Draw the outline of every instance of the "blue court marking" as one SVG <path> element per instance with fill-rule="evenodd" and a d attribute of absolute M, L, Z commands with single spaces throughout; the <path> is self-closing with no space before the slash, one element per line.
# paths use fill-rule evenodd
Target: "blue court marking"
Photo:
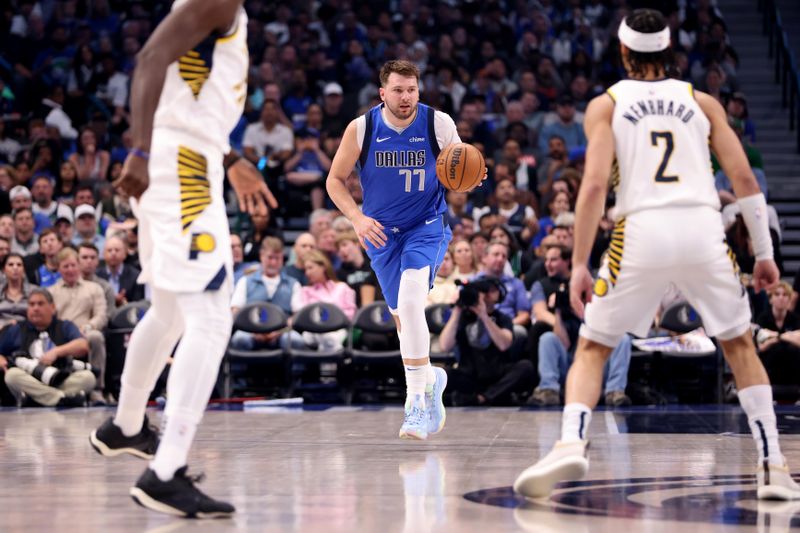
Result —
<path fill-rule="evenodd" d="M 524 521 L 526 511 L 535 511 L 590 516 L 723 524 L 756 525 L 779 517 L 792 526 L 800 526 L 800 502 L 765 502 L 756 500 L 756 480 L 754 475 L 721 475 L 653 478 L 632 478 L 582 481 L 559 484 L 554 495 L 549 499 L 528 500 L 514 493 L 512 487 L 497 487 L 464 494 L 464 498 L 475 503 L 515 509 L 515 519 Z M 686 489 L 689 493 L 676 495 L 675 490 Z M 532 520 L 538 515 L 531 513 Z"/>

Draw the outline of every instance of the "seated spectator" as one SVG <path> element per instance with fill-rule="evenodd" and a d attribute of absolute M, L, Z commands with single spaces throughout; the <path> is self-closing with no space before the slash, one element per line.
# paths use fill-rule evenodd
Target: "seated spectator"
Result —
<path fill-rule="evenodd" d="M 293 309 L 299 309 L 312 303 L 322 302 L 334 304 L 341 309 L 348 318 L 352 320 L 356 312 L 355 291 L 345 283 L 338 281 L 332 266 L 326 255 L 319 250 L 312 250 L 305 255 L 304 266 L 309 285 L 300 289 L 293 297 L 292 305 Z M 343 329 L 333 332 L 320 334 L 304 333 L 303 337 L 307 344 L 317 346 L 321 350 L 327 350 L 341 346 L 348 333 Z"/>
<path fill-rule="evenodd" d="M 94 130 L 90 127 L 84 127 L 81 131 L 77 151 L 68 158 L 78 170 L 78 180 L 81 182 L 105 180 L 107 178 L 110 161 L 110 155 L 108 151 L 101 149 L 98 145 L 97 136 Z"/>
<path fill-rule="evenodd" d="M 258 270 L 260 264 L 251 261 L 247 262 L 244 261 L 244 254 L 243 243 L 241 237 L 238 233 L 230 233 L 234 272 L 234 285 L 245 275 L 252 273 Z"/>
<path fill-rule="evenodd" d="M 108 281 L 115 293 L 115 302 L 118 307 L 144 298 L 144 287 L 137 282 L 140 272 L 137 268 L 124 263 L 128 255 L 127 242 L 119 236 L 115 235 L 110 237 L 106 240 L 104 252 L 104 263 L 100 265 L 97 271 L 98 276 Z"/>
<path fill-rule="evenodd" d="M 77 220 L 77 208 L 82 205 L 87 205 L 91 207 L 95 210 L 95 217 L 96 225 L 95 232 L 101 235 L 106 235 L 109 224 L 115 221 L 106 214 L 103 214 L 102 206 L 97 204 L 97 199 L 92 185 L 88 184 L 81 184 L 76 187 L 74 197 L 74 202 L 75 212 L 74 216 Z"/>
<path fill-rule="evenodd" d="M 505 291 L 504 282 L 495 277 L 490 276 L 469 283 L 478 291 L 478 302 L 467 308 L 456 305 L 439 337 L 440 350 L 447 351 L 457 349 L 460 356 L 458 367 L 448 372 L 449 383 L 447 391 L 454 405 L 486 405 L 510 403 L 512 393 L 520 393 L 533 387 L 535 376 L 533 364 L 528 360 L 517 360 L 512 353 L 512 344 L 514 339 L 513 326 L 510 316 L 496 308 Z"/>
<path fill-rule="evenodd" d="M 538 230 L 538 221 L 535 211 L 531 206 L 517 201 L 517 191 L 513 179 L 509 177 L 505 177 L 496 182 L 494 195 L 496 206 L 488 207 L 486 211 L 498 215 L 501 221 L 499 224 L 507 225 L 517 238 L 521 238 L 523 242 L 529 242 Z"/>
<path fill-rule="evenodd" d="M 300 289 L 300 284 L 294 279 L 280 272 L 284 264 L 283 243 L 275 237 L 267 237 L 261 243 L 260 260 L 261 266 L 260 270 L 244 276 L 236 283 L 231 301 L 231 306 L 234 316 L 245 305 L 258 302 L 268 302 L 278 306 L 289 316 L 298 309 L 293 307 L 293 303 Z M 255 334 L 236 330 L 231 339 L 231 345 L 237 349 L 250 350 L 265 347 L 273 347 L 278 345 L 279 339 L 281 345 L 287 346 L 291 336 L 280 331 L 264 334 Z M 301 338 L 296 339 L 303 345 Z"/>
<path fill-rule="evenodd" d="M 91 393 L 89 399 L 94 404 L 106 404 L 103 394 L 105 380 L 106 354 L 105 338 L 103 332 L 108 320 L 107 304 L 103 290 L 98 284 L 83 279 L 79 265 L 78 254 L 73 248 L 67 248 L 60 251 L 57 257 L 58 268 L 62 278 L 50 288 L 58 316 L 61 320 L 67 320 L 76 325 L 89 344 L 89 363 L 99 371 L 96 387 Z"/>
<path fill-rule="evenodd" d="M 38 252 L 38 241 L 37 236 L 34 230 L 34 220 L 32 210 L 28 207 L 23 207 L 15 210 L 13 214 L 14 230 L 14 236 L 11 245 L 11 251 L 22 255 L 23 257 Z"/>
<path fill-rule="evenodd" d="M 525 285 L 526 289 L 530 290 L 534 283 L 548 276 L 548 273 L 545 265 L 546 261 L 545 256 L 547 251 L 552 247 L 559 243 L 554 235 L 549 235 L 542 240 L 540 246 L 535 249 L 535 258 L 531 266 L 522 278 Z"/>
<path fill-rule="evenodd" d="M 46 228 L 51 226 L 50 220 L 47 216 L 33 212 L 33 206 L 32 195 L 29 189 L 23 185 L 16 185 L 8 193 L 12 214 L 23 208 L 27 208 L 32 209 L 35 232 L 37 233 Z"/>
<path fill-rule="evenodd" d="M 337 235 L 335 230 L 331 227 L 321 232 L 317 240 L 317 250 L 323 252 L 336 270 L 341 267 L 341 258 L 337 255 L 337 245 L 336 241 Z"/>
<path fill-rule="evenodd" d="M 6 367 L 5 383 L 17 398 L 28 397 L 42 406 L 77 406 L 85 404 L 86 395 L 94 388 L 96 381 L 94 374 L 88 369 L 75 369 L 80 366 L 74 359 L 85 358 L 89 350 L 89 344 L 74 324 L 55 317 L 56 311 L 52 296 L 46 289 L 34 288 L 29 295 L 26 319 L 5 329 L 0 336 L 0 367 Z M 47 379 L 50 385 L 44 383 L 41 378 Z"/>
<path fill-rule="evenodd" d="M 104 236 L 98 233 L 98 225 L 96 215 L 96 210 L 93 206 L 86 204 L 81 204 L 76 207 L 74 215 L 75 217 L 75 231 L 72 242 L 76 246 L 84 242 L 88 242 L 94 245 L 98 249 L 100 253 L 104 252 L 105 240 Z"/>
<path fill-rule="evenodd" d="M 319 133 L 303 128 L 295 133 L 295 153 L 285 162 L 284 167 L 287 182 L 294 187 L 310 191 L 310 196 L 312 209 L 318 209 L 324 207 L 325 195 L 325 188 L 324 179 L 331 167 L 331 160 L 320 147 Z"/>
<path fill-rule="evenodd" d="M 56 180 L 53 196 L 61 205 L 66 205 L 70 207 L 74 206 L 74 197 L 77 186 L 77 169 L 71 161 L 68 160 L 61 163 L 59 175 Z"/>
<path fill-rule="evenodd" d="M 564 139 L 568 151 L 581 146 L 586 146 L 587 143 L 582 124 L 576 120 L 576 111 L 573 98 L 569 95 L 565 94 L 558 98 L 556 105 L 556 121 L 543 127 L 539 137 L 539 149 L 542 154 L 547 153 L 548 149 L 548 143 L 552 135 L 557 135 Z"/>
<path fill-rule="evenodd" d="M 756 335 L 759 354 L 772 384 L 777 385 L 800 385 L 800 317 L 789 309 L 794 292 L 791 286 L 786 282 L 781 282 L 776 286 L 768 291 L 770 307 L 755 318 L 755 323 L 761 328 Z"/>
<path fill-rule="evenodd" d="M 284 240 L 282 232 L 273 216 L 272 212 L 268 210 L 265 214 L 258 214 L 250 215 L 243 213 L 239 215 L 244 219 L 239 226 L 242 237 L 244 256 L 245 261 L 250 262 L 258 261 L 260 245 L 265 237 L 275 237 L 282 241 Z"/>
<path fill-rule="evenodd" d="M 560 179 L 562 174 L 566 169 L 569 162 L 568 152 L 565 141 L 560 135 L 551 135 L 547 142 L 547 151 L 542 162 L 538 167 L 537 176 L 537 189 L 543 205 L 550 197 L 554 184 Z"/>
<path fill-rule="evenodd" d="M 245 131 L 243 141 L 243 155 L 258 166 L 262 158 L 264 159 L 259 168 L 263 168 L 267 171 L 278 169 L 291 156 L 294 142 L 292 130 L 278 121 L 279 102 L 267 98 L 263 104 L 259 122 L 248 125 Z"/>
<path fill-rule="evenodd" d="M 23 257 L 15 253 L 8 253 L 3 263 L 3 281 L 0 285 L 0 330 L 10 324 L 25 320 L 30 292 L 35 287 L 29 283 L 24 274 Z"/>
<path fill-rule="evenodd" d="M 433 286 L 427 296 L 427 305 L 442 304 L 454 304 L 458 297 L 459 289 L 452 276 L 454 269 L 454 264 L 451 252 L 447 250 L 444 255 L 443 260 L 437 271 L 433 282 Z"/>
<path fill-rule="evenodd" d="M 461 280 L 462 283 L 471 279 L 478 274 L 478 264 L 472 252 L 472 247 L 468 241 L 462 239 L 458 240 L 453 239 L 453 243 L 450 243 L 450 254 L 453 258 L 453 272 L 451 276 L 454 280 Z"/>
<path fill-rule="evenodd" d="M 539 230 L 533 239 L 531 245 L 534 249 L 539 246 L 543 238 L 549 234 L 554 225 L 555 218 L 562 213 L 572 211 L 572 199 L 568 192 L 560 192 L 554 195 L 548 206 L 549 212 L 548 216 L 541 217 L 539 221 Z"/>
<path fill-rule="evenodd" d="M 6 239 L 10 245 L 14 238 L 15 234 L 15 229 L 14 220 L 11 214 L 4 214 L 0 216 L 0 237 Z"/>
<path fill-rule="evenodd" d="M 490 230 L 489 237 L 490 242 L 499 242 L 505 244 L 509 251 L 509 260 L 505 270 L 507 274 L 513 275 L 515 277 L 519 277 L 530 268 L 531 261 L 529 256 L 523 253 L 515 236 L 506 225 L 502 224 L 496 226 Z"/>
<path fill-rule="evenodd" d="M 106 302 L 107 313 L 109 320 L 116 308 L 116 294 L 108 281 L 98 276 L 96 272 L 99 266 L 99 253 L 97 249 L 93 244 L 87 243 L 82 243 L 78 248 L 78 260 L 81 273 L 82 279 L 88 282 L 93 282 L 97 284 L 102 288 Z"/>
<path fill-rule="evenodd" d="M 51 286 L 57 282 L 60 278 L 57 259 L 57 255 L 63 248 L 63 244 L 60 236 L 56 230 L 52 228 L 46 228 L 39 236 L 38 240 L 39 246 L 39 251 L 26 257 L 24 262 L 25 264 L 26 275 L 30 283 L 46 288 Z"/>
<path fill-rule="evenodd" d="M 2 265 L 5 260 L 5 258 L 9 255 L 10 251 L 10 245 L 11 247 L 10 240 L 0 236 L 0 265 Z M 2 276 L 0 274 L 0 280 L 2 280 Z"/>
<path fill-rule="evenodd" d="M 293 248 L 293 262 L 283 268 L 282 273 L 297 280 L 302 285 L 307 285 L 307 280 L 304 269 L 303 259 L 308 252 L 316 249 L 316 240 L 312 234 L 307 232 L 299 235 L 295 241 Z"/>
<path fill-rule="evenodd" d="M 73 214 L 71 208 L 67 205 L 53 200 L 54 188 L 54 182 L 49 176 L 41 174 L 33 178 L 31 191 L 34 202 L 32 208 L 35 215 L 38 214 L 47 217 L 52 227 L 56 222 L 59 218 L 64 218 L 71 219 Z"/>
<path fill-rule="evenodd" d="M 527 293 L 521 280 L 505 272 L 508 259 L 508 247 L 500 242 L 491 242 L 485 251 L 482 261 L 482 271 L 475 279 L 489 276 L 499 278 L 505 286 L 505 297 L 497 305 L 497 309 L 510 317 L 514 326 L 514 345 L 511 350 L 515 356 L 523 350 L 524 343 L 527 337 L 527 330 L 530 326 L 531 318 L 530 312 L 531 306 Z"/>
<path fill-rule="evenodd" d="M 572 361 L 577 344 L 581 320 L 571 312 L 568 285 L 562 282 L 555 295 L 555 320 L 553 331 L 545 333 L 541 336 L 538 346 L 538 370 L 541 381 L 529 399 L 529 404 L 539 406 L 553 406 L 561 404 L 560 390 Z M 631 354 L 631 338 L 626 335 L 615 348 L 605 366 L 605 404 L 610 407 L 628 406 L 631 402 L 625 393 Z"/>
<path fill-rule="evenodd" d="M 359 243 L 356 233 L 351 230 L 337 236 L 336 243 L 339 257 L 341 261 L 341 266 L 336 272 L 337 277 L 343 281 L 355 291 L 357 307 L 362 307 L 364 299 L 370 299 L 370 302 L 379 299 L 383 300 L 382 293 L 378 298 L 375 293 L 380 293 L 380 289 L 373 280 L 375 276 L 369 259 L 364 252 Z"/>

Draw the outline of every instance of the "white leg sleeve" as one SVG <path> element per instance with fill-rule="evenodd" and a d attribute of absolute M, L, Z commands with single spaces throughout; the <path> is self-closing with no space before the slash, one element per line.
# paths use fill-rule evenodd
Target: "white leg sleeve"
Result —
<path fill-rule="evenodd" d="M 398 305 L 397 311 L 401 325 L 399 336 L 401 356 L 405 359 L 423 359 L 429 357 L 430 347 L 429 332 L 425 315 L 426 300 L 429 289 L 430 267 L 426 267 L 422 269 L 408 269 L 402 272 L 399 286 Z"/>

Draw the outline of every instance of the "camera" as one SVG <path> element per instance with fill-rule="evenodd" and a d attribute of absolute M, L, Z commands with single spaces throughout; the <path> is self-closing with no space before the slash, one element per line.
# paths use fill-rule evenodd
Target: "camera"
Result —
<path fill-rule="evenodd" d="M 26 353 L 14 354 L 14 365 L 37 379 L 46 385 L 53 387 L 57 387 L 63 383 L 69 376 L 71 372 L 69 370 L 58 368 L 54 366 L 48 366 L 40 364 L 37 360 L 32 358 Z"/>
<path fill-rule="evenodd" d="M 467 309 L 478 304 L 480 293 L 485 293 L 492 289 L 496 289 L 500 294 L 498 301 L 503 301 L 507 293 L 504 285 L 501 280 L 495 277 L 485 277 L 467 282 L 461 282 L 456 279 L 456 285 L 462 285 L 455 305 L 463 309 Z"/>

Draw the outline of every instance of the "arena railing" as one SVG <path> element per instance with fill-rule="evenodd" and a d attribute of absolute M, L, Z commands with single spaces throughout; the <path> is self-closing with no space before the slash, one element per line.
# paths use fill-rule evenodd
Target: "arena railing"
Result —
<path fill-rule="evenodd" d="M 789 38 L 785 30 L 779 10 L 775 0 L 758 0 L 758 8 L 763 17 L 763 29 L 762 33 L 768 37 L 768 44 L 769 58 L 774 60 L 775 83 L 782 86 L 782 105 L 784 109 L 788 108 L 790 130 L 796 132 L 797 150 L 800 154 L 800 74 L 798 70 L 798 65 L 793 52 L 789 45 Z"/>

